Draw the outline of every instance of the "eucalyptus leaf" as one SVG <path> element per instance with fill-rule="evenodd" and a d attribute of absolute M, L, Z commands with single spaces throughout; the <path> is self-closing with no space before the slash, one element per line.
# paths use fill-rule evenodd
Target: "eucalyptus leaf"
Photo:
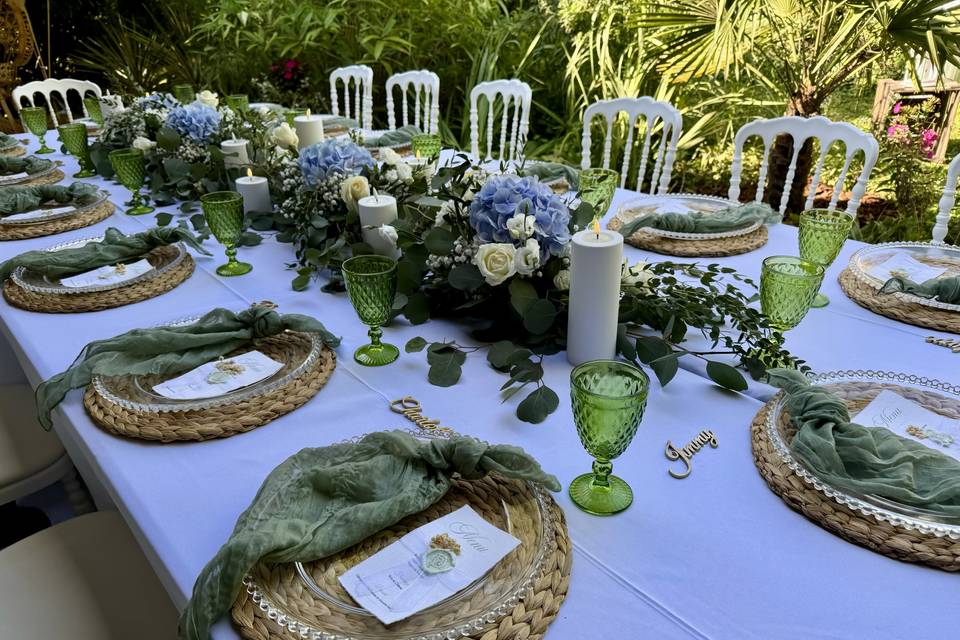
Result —
<path fill-rule="evenodd" d="M 415 293 L 410 295 L 407 303 L 403 310 L 403 314 L 412 324 L 416 325 L 421 324 L 429 320 L 429 305 L 427 299 L 423 293 Z"/>
<path fill-rule="evenodd" d="M 735 391 L 745 391 L 748 387 L 748 383 L 741 373 L 735 368 L 727 364 L 712 360 L 707 362 L 706 368 L 706 372 L 710 379 L 722 387 Z"/>
<path fill-rule="evenodd" d="M 541 386 L 533 391 L 518 405 L 516 414 L 519 419 L 525 422 L 536 424 L 543 422 L 549 414 L 556 410 L 559 404 L 559 397 L 553 390 L 545 386 Z"/>
<path fill-rule="evenodd" d="M 657 377 L 662 387 L 667 385 L 675 376 L 679 368 L 678 362 L 680 354 L 679 352 L 675 352 L 659 358 L 649 363 L 649 365 Z"/>
<path fill-rule="evenodd" d="M 524 316 L 529 307 L 538 299 L 536 289 L 528 281 L 518 278 L 514 278 L 510 283 L 508 288 L 510 295 L 511 304 L 518 314 Z"/>
<path fill-rule="evenodd" d="M 460 379 L 462 372 L 461 363 L 456 354 L 466 355 L 457 351 L 432 354 L 428 354 L 428 361 L 433 354 L 433 360 L 430 365 L 428 373 L 428 381 L 435 386 L 446 387 L 455 385 Z"/>
<path fill-rule="evenodd" d="M 405 351 L 408 353 L 414 353 L 422 351 L 427 345 L 427 341 L 423 338 L 418 336 L 408 341 L 405 346 Z"/>
<path fill-rule="evenodd" d="M 543 299 L 537 299 L 530 304 L 523 315 L 523 323 L 525 328 L 532 334 L 537 335 L 542 334 L 547 332 L 553 324 L 558 313 L 556 308 L 549 300 Z"/>
<path fill-rule="evenodd" d="M 480 287 L 485 281 L 483 276 L 478 268 L 472 264 L 456 264 L 451 270 L 448 277 L 448 281 L 451 286 L 456 289 L 466 291 L 472 291 Z"/>
<path fill-rule="evenodd" d="M 155 217 L 156 225 L 159 227 L 164 227 L 170 224 L 173 218 L 172 214 L 165 212 L 157 213 Z"/>
<path fill-rule="evenodd" d="M 453 232 L 442 227 L 433 227 L 424 237 L 424 244 L 430 253 L 439 256 L 447 256 L 452 252 L 455 239 Z"/>

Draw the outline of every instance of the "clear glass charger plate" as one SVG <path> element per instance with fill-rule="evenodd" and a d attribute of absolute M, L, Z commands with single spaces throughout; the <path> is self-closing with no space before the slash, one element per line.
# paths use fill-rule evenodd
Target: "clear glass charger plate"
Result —
<path fill-rule="evenodd" d="M 209 398 L 182 400 L 167 398 L 153 391 L 155 386 L 170 379 L 178 377 L 186 372 L 163 376 L 156 375 L 138 376 L 94 377 L 92 383 L 96 392 L 103 398 L 130 411 L 141 413 L 162 413 L 206 410 L 250 401 L 283 387 L 304 373 L 318 361 L 324 345 L 318 334 L 287 333 L 255 340 L 251 344 L 238 349 L 232 356 L 256 350 L 282 363 L 282 367 L 272 375 L 251 385 Z M 199 320 L 199 315 L 165 324 L 172 327 L 189 325 Z"/>
<path fill-rule="evenodd" d="M 11 176 L 0 176 L 0 186 L 14 186 L 28 181 L 46 176 L 51 174 L 60 167 L 54 162 L 47 168 L 24 177 L 14 178 Z"/>
<path fill-rule="evenodd" d="M 960 276 L 960 247 L 944 244 L 937 244 L 918 242 L 891 242 L 865 246 L 854 253 L 849 260 L 849 269 L 855 277 L 878 290 L 887 281 L 870 271 L 896 254 L 901 253 L 927 265 L 948 269 L 943 277 Z M 960 312 L 960 305 L 944 303 L 934 299 L 929 299 L 902 292 L 897 292 L 890 295 L 907 302 L 948 311 Z"/>
<path fill-rule="evenodd" d="M 552 519 L 549 515 L 550 501 L 545 489 L 535 483 L 523 482 L 524 495 L 500 496 L 496 510 L 487 510 L 470 501 L 469 493 L 455 485 L 440 502 L 438 517 L 468 503 L 488 521 L 520 539 L 521 544 L 484 575 L 454 595 L 408 618 L 385 626 L 371 614 L 357 606 L 337 581 L 337 577 L 367 556 L 346 551 L 316 562 L 294 564 L 298 581 L 323 604 L 304 613 L 273 591 L 270 579 L 258 571 L 259 565 L 244 580 L 245 588 L 255 604 L 271 619 L 297 636 L 314 640 L 445 640 L 474 634 L 497 621 L 514 608 L 542 573 L 554 534 Z M 389 531 L 371 537 L 373 551 L 385 547 L 407 532 L 428 522 L 415 514 Z M 423 439 L 450 436 L 409 429 L 413 435 Z M 309 619 L 315 616 L 322 621 L 330 619 L 339 621 L 337 630 Z M 322 606 L 330 610 L 327 615 L 317 615 Z"/>
<path fill-rule="evenodd" d="M 617 210 L 616 216 L 622 223 L 628 223 L 640 215 L 655 212 L 659 203 L 665 200 L 679 202 L 691 211 L 714 212 L 741 204 L 720 197 L 694 194 L 682 194 L 648 195 L 625 202 Z M 649 228 L 641 229 L 645 233 L 666 238 L 682 240 L 711 240 L 737 237 L 753 233 L 762 226 L 762 221 L 743 228 L 724 232 L 706 233 L 692 233 L 678 232 Z"/>
<path fill-rule="evenodd" d="M 10 220 L 0 216 L 0 224 L 5 225 L 29 225 L 43 223 L 63 218 L 67 218 L 87 212 L 101 205 L 108 200 L 109 193 L 105 191 L 100 191 L 96 200 L 92 202 L 83 205 L 77 206 L 71 211 L 57 212 L 28 219 Z M 56 203 L 51 205 L 41 206 L 39 210 L 58 209 L 66 207 L 70 205 Z"/>
<path fill-rule="evenodd" d="M 20 266 L 10 275 L 13 282 L 23 289 L 36 293 L 52 295 L 66 295 L 107 291 L 122 288 L 160 276 L 179 266 L 185 257 L 186 251 L 181 243 L 167 245 L 177 251 L 172 256 L 158 255 L 154 258 L 154 268 L 136 277 L 121 282 L 81 287 L 68 287 L 61 284 L 59 279 L 52 279 L 43 274 Z M 88 243 L 102 240 L 102 236 L 61 243 L 48 247 L 46 251 L 53 252 L 82 247 Z M 128 265 L 150 255 L 143 255 L 123 261 Z"/>
<path fill-rule="evenodd" d="M 828 482 L 794 456 L 790 447 L 795 431 L 784 409 L 785 399 L 781 396 L 767 414 L 765 428 L 775 450 L 784 463 L 807 483 L 831 500 L 877 520 L 925 534 L 960 540 L 960 517 L 932 510 L 923 509 L 871 494 L 866 494 Z M 960 418 L 960 386 L 918 376 L 892 372 L 866 370 L 825 372 L 810 378 L 812 384 L 824 386 L 845 401 L 853 416 L 884 390 L 889 390 L 932 411 L 951 418 Z"/>

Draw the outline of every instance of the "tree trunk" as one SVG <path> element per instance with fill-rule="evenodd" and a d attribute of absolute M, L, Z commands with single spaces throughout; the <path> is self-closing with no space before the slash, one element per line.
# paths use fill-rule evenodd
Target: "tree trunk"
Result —
<path fill-rule="evenodd" d="M 764 200 L 775 210 L 779 209 L 789 167 L 794 151 L 793 138 L 788 135 L 781 135 L 776 138 L 770 153 L 768 174 Z M 798 156 L 793 183 L 787 205 L 787 212 L 798 212 L 802 210 L 805 199 L 804 194 L 813 163 L 813 141 L 809 138 L 803 145 Z M 792 98 L 785 115 L 808 117 L 818 115 L 821 104 L 814 87 L 806 87 L 801 91 L 796 93 Z"/>

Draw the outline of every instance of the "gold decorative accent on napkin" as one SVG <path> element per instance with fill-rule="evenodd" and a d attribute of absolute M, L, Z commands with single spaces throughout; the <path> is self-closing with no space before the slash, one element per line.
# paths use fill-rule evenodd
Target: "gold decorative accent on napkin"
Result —
<path fill-rule="evenodd" d="M 445 426 L 441 426 L 439 420 L 426 418 L 422 413 L 422 408 L 419 402 L 411 396 L 407 396 L 402 398 L 391 401 L 390 406 L 392 411 L 402 415 L 415 424 L 423 430 L 450 433 L 454 430 Z"/>
<path fill-rule="evenodd" d="M 452 537 L 445 533 L 441 533 L 431 538 L 430 543 L 431 548 L 444 549 L 451 551 L 456 555 L 460 555 L 461 551 L 461 546 Z"/>
<path fill-rule="evenodd" d="M 667 442 L 665 452 L 666 457 L 671 461 L 680 460 L 684 461 L 685 469 L 678 473 L 671 469 L 668 471 L 671 476 L 678 479 L 683 479 L 689 476 L 692 471 L 692 457 L 708 444 L 713 448 L 718 448 L 718 441 L 716 435 L 710 430 L 702 430 L 697 436 L 685 446 L 678 450 L 670 441 Z"/>

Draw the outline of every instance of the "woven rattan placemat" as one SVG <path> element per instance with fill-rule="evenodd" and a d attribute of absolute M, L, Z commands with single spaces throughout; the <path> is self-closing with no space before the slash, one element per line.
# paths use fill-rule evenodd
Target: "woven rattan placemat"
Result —
<path fill-rule="evenodd" d="M 344 639 L 367 632 L 394 630 L 399 638 L 429 638 L 449 630 L 456 620 L 451 619 L 451 608 L 459 620 L 470 618 L 473 613 L 482 616 L 489 606 L 489 595 L 481 588 L 464 596 L 457 606 L 427 610 L 386 628 L 374 618 L 359 615 L 331 605 L 314 594 L 300 577 L 294 564 L 269 565 L 261 563 L 249 575 L 268 601 L 274 603 L 299 621 L 285 619 L 281 625 L 263 598 L 253 599 L 252 586 L 241 592 L 231 611 L 235 625 L 246 640 L 299 640 L 312 635 L 301 635 L 300 623 L 333 636 Z M 445 497 L 425 511 L 412 516 L 339 554 L 305 566 L 308 573 L 321 588 L 345 602 L 352 603 L 336 578 L 354 565 L 385 547 L 410 531 L 467 504 L 488 521 L 507 530 L 503 504 L 510 505 L 512 532 L 522 543 L 490 572 L 494 577 L 523 569 L 525 558 L 535 551 L 538 523 L 529 514 L 536 506 L 531 488 L 526 483 L 490 475 L 479 481 L 457 480 Z M 502 614 L 492 614 L 481 624 L 457 631 L 455 636 L 437 635 L 474 640 L 540 640 L 556 616 L 568 590 L 572 560 L 572 549 L 562 511 L 549 495 L 544 495 L 552 534 L 538 576 L 520 599 L 503 606 Z"/>
<path fill-rule="evenodd" d="M 71 216 L 33 224 L 14 225 L 10 224 L 0 225 L 0 241 L 19 240 L 56 234 L 90 226 L 104 220 L 112 214 L 115 206 L 107 200 L 98 205 Z"/>
<path fill-rule="evenodd" d="M 942 331 L 960 334 L 960 313 L 931 307 L 906 301 L 893 294 L 879 294 L 876 289 L 855 276 L 848 267 L 837 277 L 841 287 L 848 297 L 863 307 L 875 313 L 910 324 Z"/>
<path fill-rule="evenodd" d="M 13 156 L 21 156 L 26 154 L 26 148 L 19 145 L 0 150 L 0 155 Z"/>
<path fill-rule="evenodd" d="M 765 422 L 768 411 L 772 409 L 779 395 L 764 406 L 753 420 L 751 428 L 752 449 L 755 463 L 760 473 L 772 491 L 784 500 L 788 506 L 827 530 L 849 541 L 893 558 L 909 562 L 924 564 L 951 572 L 960 571 L 960 541 L 925 533 L 879 520 L 853 510 L 819 492 L 782 461 L 769 439 Z"/>
<path fill-rule="evenodd" d="M 301 375 L 275 390 L 248 400 L 203 410 L 160 412 L 139 412 L 111 402 L 97 393 L 93 384 L 89 385 L 84 396 L 84 405 L 94 421 L 106 430 L 117 435 L 164 442 L 205 440 L 226 437 L 251 430 L 293 411 L 308 401 L 326 384 L 336 365 L 335 352 L 324 346 L 317 361 Z M 255 349 L 278 361 L 291 361 L 304 356 L 311 348 L 311 341 L 305 333 L 287 332 L 278 335 L 256 340 L 242 352 Z"/>
<path fill-rule="evenodd" d="M 705 240 L 684 240 L 662 237 L 639 230 L 624 240 L 629 244 L 637 248 L 651 251 L 665 255 L 687 257 L 720 257 L 744 254 L 764 246 L 768 238 L 767 226 L 762 226 L 758 229 L 748 234 L 734 237 Z M 617 232 L 624 223 L 618 218 L 614 217 L 606 227 Z"/>
<path fill-rule="evenodd" d="M 161 274 L 134 283 L 128 286 L 102 291 L 71 294 L 55 294 L 34 292 L 21 287 L 9 279 L 3 285 L 3 297 L 11 304 L 25 310 L 48 313 L 66 313 L 93 312 L 139 302 L 168 292 L 190 277 L 194 270 L 194 260 L 187 253 L 176 266 Z M 144 257 L 157 269 L 174 260 L 179 253 L 178 247 L 164 246 L 155 249 Z"/>
<path fill-rule="evenodd" d="M 29 178 L 13 184 L 3 186 L 31 186 L 53 184 L 60 182 L 66 177 L 63 171 L 59 169 L 54 169 L 54 170 L 34 178 Z"/>

